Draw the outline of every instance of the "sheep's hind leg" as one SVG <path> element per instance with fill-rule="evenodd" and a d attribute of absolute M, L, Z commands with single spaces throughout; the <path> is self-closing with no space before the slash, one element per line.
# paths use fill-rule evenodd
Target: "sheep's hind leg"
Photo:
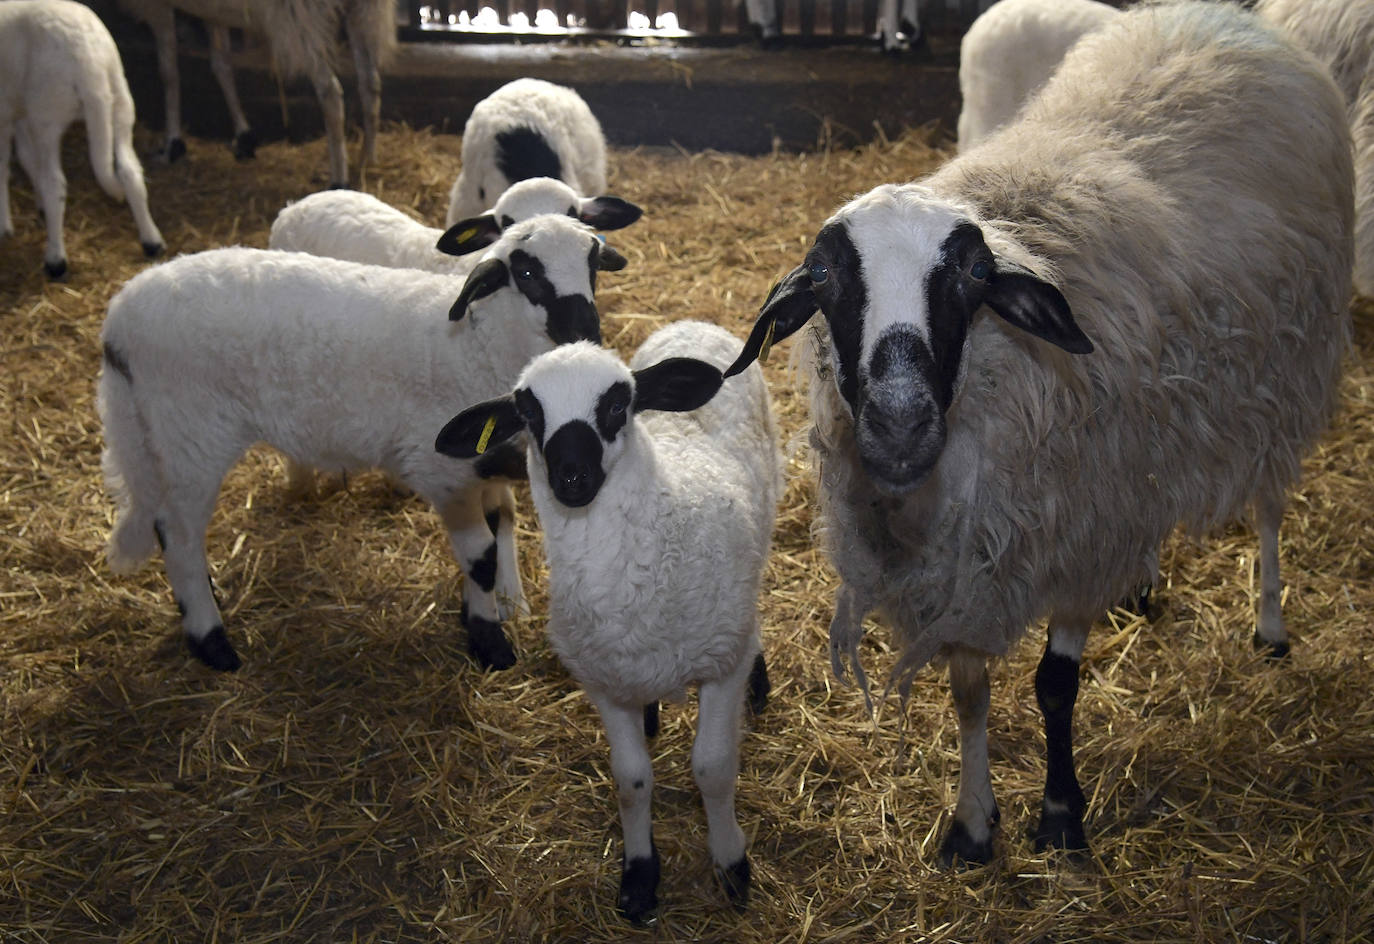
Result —
<path fill-rule="evenodd" d="M 220 671 L 234 671 L 241 667 L 241 661 L 228 639 L 210 581 L 204 546 L 206 531 L 218 491 L 218 483 L 211 489 L 180 487 L 172 490 L 156 520 L 155 526 L 164 557 L 165 568 L 183 621 L 183 629 L 189 650 L 201 663 Z"/>
<path fill-rule="evenodd" d="M 939 856 L 943 865 L 952 865 L 956 859 L 971 864 L 985 863 L 991 860 L 993 830 L 1001 818 L 991 787 L 986 728 L 990 696 L 985 657 L 971 649 L 955 648 L 949 654 L 949 680 L 958 718 L 961 761 L 958 794 L 953 821 L 941 844 Z"/>
<path fill-rule="evenodd" d="M 483 489 L 483 508 L 489 530 L 495 535 L 496 553 L 496 574 L 494 588 L 499 613 L 502 620 L 529 613 L 528 604 L 523 591 L 514 534 L 515 526 L 515 500 L 510 486 L 503 483 L 491 483 Z"/>
<path fill-rule="evenodd" d="M 702 797 L 708 823 L 709 844 L 716 874 L 731 902 L 737 907 L 744 907 L 748 901 L 751 872 L 745 849 L 746 841 L 735 815 L 735 795 L 741 733 L 741 714 L 747 688 L 753 675 L 754 660 L 741 660 L 731 673 L 722 679 L 700 685 L 698 725 L 692 753 L 693 773 Z"/>
<path fill-rule="evenodd" d="M 1261 595 L 1254 645 L 1272 659 L 1282 658 L 1288 654 L 1290 647 L 1281 607 L 1282 587 L 1279 572 L 1278 535 L 1284 508 L 1283 501 L 1258 500 L 1256 504 L 1256 521 L 1260 544 L 1260 561 Z"/>
<path fill-rule="evenodd" d="M 618 908 L 625 917 L 636 924 L 648 924 L 656 920 L 658 903 L 657 893 L 660 877 L 660 858 L 652 837 L 651 806 L 653 775 L 651 760 L 644 737 L 642 709 L 614 702 L 603 693 L 588 691 L 588 695 L 599 711 L 610 744 L 612 773 L 617 789 L 624 847 L 622 874 L 618 895 Z"/>
<path fill-rule="evenodd" d="M 452 549 L 464 575 L 463 600 L 459 618 L 467 632 L 469 651 L 482 668 L 507 669 L 515 664 L 516 656 L 502 628 L 494 590 L 497 576 L 497 543 L 484 514 L 479 493 L 469 491 L 456 496 L 442 507 L 441 516 L 448 532 Z"/>
<path fill-rule="evenodd" d="M 35 124 L 29 117 L 18 122 L 15 127 L 15 152 L 21 165 L 30 178 L 44 216 L 47 236 L 44 258 L 45 273 L 52 279 L 62 279 L 67 273 L 68 263 L 62 231 L 67 191 L 67 182 L 60 164 L 60 144 L 63 128 L 50 123 Z"/>
<path fill-rule="evenodd" d="M 1078 690 L 1078 676 L 1082 652 L 1090 627 L 1090 622 L 1051 620 L 1046 648 L 1038 667 L 1035 680 L 1037 701 L 1044 717 L 1047 768 L 1040 823 L 1034 834 L 1035 848 L 1040 851 L 1049 846 L 1068 849 L 1087 849 L 1083 825 L 1086 800 L 1075 773 L 1072 740 L 1072 718 Z"/>
<path fill-rule="evenodd" d="M 237 160 L 246 160 L 254 158 L 258 141 L 245 114 L 238 96 L 232 68 L 229 27 L 218 24 L 209 24 L 210 36 L 210 61 L 212 71 L 220 87 L 234 127 L 234 137 L 232 151 Z"/>

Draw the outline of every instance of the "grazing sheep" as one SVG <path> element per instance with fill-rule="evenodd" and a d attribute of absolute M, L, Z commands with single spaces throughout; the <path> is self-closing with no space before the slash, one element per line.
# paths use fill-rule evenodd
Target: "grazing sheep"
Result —
<path fill-rule="evenodd" d="M 956 136 L 960 150 L 966 150 L 1009 121 L 1032 95 L 1043 86 L 1068 51 L 1083 35 L 1108 23 L 1118 15 L 1118 9 L 1097 0 L 999 0 L 976 19 L 960 41 L 959 80 L 962 103 Z"/>
<path fill-rule="evenodd" d="M 1017 121 L 917 184 L 881 186 L 841 208 L 823 227 L 808 255 L 767 300 L 735 370 L 822 310 L 830 331 L 813 331 L 811 402 L 826 544 L 843 581 L 830 631 L 833 663 L 842 675 L 842 653 L 855 662 L 866 613 L 881 610 L 903 648 L 893 679 L 905 692 L 915 672 L 935 657 L 946 660 L 959 719 L 962 763 L 955 819 L 940 848 L 943 860 L 988 861 L 998 814 L 987 757 L 988 658 L 1003 655 L 1032 622 L 1049 615 L 1049 641 L 1036 677 L 1037 699 L 1045 716 L 1048 768 L 1036 845 L 1083 846 L 1085 799 L 1073 768 L 1071 726 L 1082 649 L 1094 617 L 1147 576 L 1157 548 L 1179 522 L 1203 530 L 1255 510 L 1262 552 L 1257 642 L 1285 647 L 1277 537 L 1288 490 L 1333 408 L 1351 327 L 1348 311 L 1353 211 L 1350 140 L 1340 95 L 1319 63 L 1233 4 L 1182 3 L 1136 8 L 1080 41 Z"/>
<path fill-rule="evenodd" d="M 114 199 L 128 201 L 145 255 L 152 257 L 164 251 L 164 241 L 149 212 L 142 168 L 132 145 L 134 107 L 117 48 L 107 29 L 90 8 L 70 0 L 10 0 L 0 5 L 0 238 L 13 235 L 8 189 L 11 143 L 32 184 L 45 218 L 47 238 L 43 266 L 51 279 L 64 276 L 68 262 L 62 233 L 66 198 L 66 180 L 61 167 L 61 138 L 68 125 L 79 118 L 85 122 L 92 168 L 100 187 Z"/>
<path fill-rule="evenodd" d="M 1355 154 L 1355 197 L 1356 215 L 1354 281 L 1356 289 L 1363 295 L 1374 296 L 1374 3 L 1346 0 L 1259 0 L 1254 9 L 1263 19 L 1286 31 L 1295 42 L 1312 53 L 1329 68 L 1345 99 Z"/>
<path fill-rule="evenodd" d="M 512 224 L 543 214 L 564 214 L 599 229 L 614 230 L 637 221 L 642 212 L 636 205 L 615 197 L 580 197 L 562 182 L 548 178 L 534 178 L 517 183 L 507 190 L 489 213 L 453 224 L 447 231 L 426 226 L 405 213 L 368 194 L 350 190 L 321 191 L 292 203 L 279 212 L 271 228 L 269 247 L 364 263 L 450 274 L 467 274 L 476 263 L 475 251 L 490 245 Z"/>
<path fill-rule="evenodd" d="M 527 429 L 531 494 L 545 535 L 550 577 L 549 642 L 600 712 L 609 739 L 625 842 L 619 909 L 636 923 L 651 919 L 657 906 L 659 857 L 652 839 L 650 808 L 653 774 L 640 717 L 647 706 L 698 684 L 700 712 L 691 765 L 705 805 L 713 863 L 730 899 L 742 906 L 747 899 L 751 871 L 734 811 L 741 714 L 746 688 L 766 688 L 757 617 L 761 575 L 767 557 L 780 485 L 780 461 L 767 389 L 758 368 L 721 389 L 721 369 L 738 352 L 738 341 L 723 328 L 699 322 L 676 322 L 650 336 L 627 368 L 615 355 L 590 344 L 567 345 L 533 361 L 522 373 L 511 395 L 472 407 L 452 420 L 437 437 L 436 449 L 466 459 Z"/>
<path fill-rule="evenodd" d="M 173 7 L 203 19 L 211 29 L 212 65 L 234 116 L 236 154 L 250 156 L 255 140 L 234 94 L 225 27 L 237 27 L 266 36 L 276 68 L 286 78 L 305 76 L 312 82 L 323 112 L 328 147 L 330 187 L 347 187 L 348 169 L 344 135 L 345 111 L 343 93 L 333 63 L 338 35 L 346 33 L 358 81 L 364 132 L 362 163 L 374 162 L 380 115 L 381 68 L 395 47 L 395 0 L 120 0 L 121 5 L 154 28 L 166 100 L 168 129 L 167 156 L 185 151 L 172 135 L 180 130 L 179 83 L 177 72 Z"/>
<path fill-rule="evenodd" d="M 580 196 L 604 193 L 606 186 L 606 144 L 600 125 L 582 98 L 574 90 L 538 79 L 523 78 L 505 84 L 478 103 L 467 120 L 462 137 L 461 169 L 451 188 L 446 228 L 463 219 L 477 216 L 493 204 L 512 183 L 535 177 L 548 177 L 564 181 Z"/>
<path fill-rule="evenodd" d="M 507 390 L 526 361 L 560 343 L 599 339 L 599 320 L 592 300 L 596 269 L 621 269 L 625 260 L 584 225 L 559 215 L 517 223 L 493 246 L 465 281 L 411 270 L 374 267 L 286 252 L 231 247 L 182 257 L 137 275 L 112 300 L 102 333 L 104 357 L 97 398 L 106 438 L 103 468 L 120 513 L 106 553 L 113 570 L 127 573 L 161 546 L 189 648 L 213 669 L 234 670 L 241 664 L 227 637 L 208 579 L 204 540 L 222 477 L 251 444 L 264 441 L 301 464 L 333 470 L 381 467 L 433 505 L 442 518 L 465 577 L 463 615 L 471 651 L 480 663 L 504 669 L 515 656 L 501 629 L 499 601 L 523 602 L 510 534 L 510 509 L 501 503 L 512 456 L 496 453 L 478 462 L 455 462 L 433 452 L 433 436 L 453 406 Z"/>

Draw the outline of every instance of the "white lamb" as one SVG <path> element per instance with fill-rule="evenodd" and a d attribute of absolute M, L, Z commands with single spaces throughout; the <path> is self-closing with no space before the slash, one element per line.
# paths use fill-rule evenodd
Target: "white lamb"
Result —
<path fill-rule="evenodd" d="M 330 186 L 346 187 L 348 182 L 343 91 L 335 72 L 334 59 L 338 36 L 346 34 L 357 77 L 364 133 L 362 149 L 362 163 L 374 162 L 380 118 L 381 69 L 395 47 L 395 0 L 120 0 L 121 5 L 149 24 L 155 33 L 166 102 L 169 158 L 184 148 L 173 135 L 180 132 L 180 109 L 173 7 L 203 19 L 211 29 L 212 63 L 235 120 L 236 153 L 249 157 L 253 139 L 234 92 L 224 27 L 236 27 L 266 36 L 277 71 L 287 78 L 303 76 L 311 80 L 322 109 L 328 146 Z"/>
<path fill-rule="evenodd" d="M 478 103 L 467 120 L 462 137 L 461 170 L 452 186 L 445 226 L 449 227 L 465 218 L 477 216 L 493 204 L 512 183 L 535 177 L 548 177 L 564 181 L 580 196 L 604 193 L 606 186 L 606 143 L 599 123 L 585 102 L 574 90 L 538 79 L 523 78 L 505 84 Z"/>
<path fill-rule="evenodd" d="M 1073 767 L 1071 727 L 1081 653 L 1093 619 L 1150 573 L 1156 549 L 1179 522 L 1203 530 L 1255 510 L 1262 572 L 1256 642 L 1284 648 L 1277 538 L 1287 493 L 1333 409 L 1348 342 L 1353 203 L 1350 140 L 1341 97 L 1322 65 L 1234 4 L 1180 3 L 1136 8 L 1082 39 L 1017 121 L 918 183 L 881 186 L 844 206 L 825 224 L 807 256 L 766 301 L 739 366 L 822 311 L 830 329 L 813 331 L 811 406 L 825 542 L 843 581 L 830 631 L 833 661 L 854 660 L 866 613 L 881 610 L 903 649 L 893 680 L 903 689 L 927 661 L 946 660 L 959 721 L 962 764 L 954 821 L 941 846 L 941 858 L 988 861 L 999 816 L 987 765 L 988 660 L 1004 654 L 1032 622 L 1049 615 L 1049 641 L 1036 677 L 1037 699 L 1045 716 L 1048 765 L 1036 844 L 1083 847 L 1085 800 Z"/>
<path fill-rule="evenodd" d="M 363 263 L 452 274 L 467 274 L 477 262 L 475 251 L 491 244 L 512 224 L 544 214 L 563 214 L 599 229 L 612 230 L 631 224 L 641 215 L 640 207 L 614 196 L 580 197 L 564 182 L 547 178 L 534 178 L 517 183 L 507 190 L 488 213 L 456 223 L 447 230 L 429 227 L 371 195 L 353 190 L 325 190 L 292 203 L 279 212 L 270 232 L 269 248 L 304 252 Z"/>
<path fill-rule="evenodd" d="M 1049 79 L 1069 49 L 1084 35 L 1112 21 L 1120 11 L 1097 0 L 999 0 L 977 18 L 965 34 L 960 44 L 959 79 L 962 103 L 957 132 L 959 150 L 966 150 L 1012 119 L 1021 106 Z"/>
<path fill-rule="evenodd" d="M 432 438 L 456 404 L 507 391 L 525 362 L 560 343 L 599 339 L 599 322 L 592 298 L 596 269 L 621 269 L 625 260 L 581 223 L 559 216 L 537 218 L 512 227 L 465 280 L 414 271 L 368 266 L 288 252 L 232 248 L 181 257 L 135 276 L 112 300 L 102 334 L 105 354 L 97 398 L 106 438 L 103 469 L 120 513 L 106 553 L 113 570 L 127 572 L 148 558 L 159 542 L 191 652 L 212 668 L 231 671 L 241 664 L 227 637 L 208 579 L 204 540 L 222 477 L 251 444 L 265 441 L 301 464 L 329 470 L 381 467 L 433 505 L 442 518 L 465 577 L 463 614 L 470 650 L 481 664 L 508 668 L 515 656 L 500 627 L 500 601 L 523 604 L 511 533 L 510 509 L 501 504 L 514 450 L 499 451 L 473 464 L 436 455 Z"/>
<path fill-rule="evenodd" d="M 142 168 L 131 143 L 135 112 L 117 48 L 107 29 L 91 9 L 71 0 L 10 0 L 0 4 L 0 238 L 13 235 L 8 186 L 11 144 L 32 183 L 45 219 L 47 238 L 43 265 L 51 279 L 64 276 L 68 263 L 62 232 L 66 198 L 66 180 L 61 167 L 61 138 L 68 125 L 79 118 L 85 122 L 92 168 L 101 188 L 114 199 L 128 201 L 145 255 L 152 257 L 164 251 L 164 241 L 149 212 Z"/>
<path fill-rule="evenodd" d="M 614 355 L 591 344 L 568 345 L 533 361 L 522 373 L 511 395 L 472 407 L 453 419 L 437 437 L 436 449 L 456 457 L 470 457 L 527 429 L 531 494 L 544 532 L 550 575 L 548 636 L 559 657 L 596 706 L 606 727 L 624 834 L 623 868 L 618 901 L 621 912 L 638 923 L 653 918 L 660 860 L 652 838 L 650 806 L 653 774 L 640 717 L 646 706 L 698 684 L 700 714 L 691 764 L 707 813 L 712 861 L 730 899 L 740 906 L 746 902 L 751 872 L 733 803 L 745 687 L 766 688 L 756 608 L 780 489 L 780 464 L 767 388 L 757 368 L 721 388 L 721 370 L 739 350 L 738 340 L 717 325 L 678 321 L 650 336 L 627 367 Z"/>

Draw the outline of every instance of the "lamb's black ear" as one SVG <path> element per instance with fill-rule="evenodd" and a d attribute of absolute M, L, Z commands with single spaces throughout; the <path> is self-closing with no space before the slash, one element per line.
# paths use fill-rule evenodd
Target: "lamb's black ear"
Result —
<path fill-rule="evenodd" d="M 445 231 L 440 237 L 436 245 L 437 251 L 456 256 L 464 255 L 491 245 L 500 237 L 502 231 L 494 215 L 489 213 L 480 216 L 459 221 Z"/>
<path fill-rule="evenodd" d="M 509 439 L 522 431 L 526 427 L 515 407 L 513 395 L 503 397 L 480 403 L 463 411 L 448 422 L 436 437 L 435 448 L 438 453 L 461 459 L 473 458 L 483 454 L 492 447 Z"/>
<path fill-rule="evenodd" d="M 792 335 L 806 323 L 818 308 L 812 289 L 807 267 L 804 263 L 797 267 L 773 287 L 760 311 L 753 329 L 736 361 L 723 372 L 726 379 L 745 370 L 755 359 L 764 360 L 771 345 Z"/>
<path fill-rule="evenodd" d="M 670 357 L 656 364 L 635 371 L 635 393 L 633 407 L 635 411 L 652 410 L 682 412 L 694 410 L 708 403 L 720 388 L 724 379 L 719 367 L 691 357 Z"/>
<path fill-rule="evenodd" d="M 628 263 L 627 259 L 616 250 L 603 241 L 598 252 L 598 269 L 604 271 L 618 271 L 624 269 Z"/>
<path fill-rule="evenodd" d="M 457 299 L 449 311 L 449 319 L 453 321 L 461 320 L 472 302 L 488 296 L 510 283 L 506 263 L 499 259 L 488 259 L 479 263 L 469 275 Z"/>
<path fill-rule="evenodd" d="M 1027 269 L 1001 257 L 997 257 L 985 303 L 1008 322 L 1071 353 L 1086 354 L 1094 352 L 1093 344 L 1077 324 L 1066 300 L 1057 287 L 1039 278 Z"/>
<path fill-rule="evenodd" d="M 613 230 L 625 227 L 637 221 L 642 215 L 642 209 L 636 205 L 613 195 L 581 199 L 578 218 L 584 223 L 601 230 Z"/>

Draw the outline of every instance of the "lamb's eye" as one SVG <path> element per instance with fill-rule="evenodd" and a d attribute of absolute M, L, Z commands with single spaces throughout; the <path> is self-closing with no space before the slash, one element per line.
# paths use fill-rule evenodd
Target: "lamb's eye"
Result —
<path fill-rule="evenodd" d="M 824 284 L 828 280 L 829 272 L 828 267 L 820 263 L 812 263 L 808 269 L 808 276 L 814 285 Z"/>
<path fill-rule="evenodd" d="M 974 262 L 969 271 L 970 276 L 974 279 L 980 281 L 986 280 L 991 275 L 991 264 L 986 260 L 981 259 Z"/>
<path fill-rule="evenodd" d="M 620 417 L 625 414 L 627 407 L 626 402 L 618 400 L 610 403 L 608 410 L 609 414 L 613 417 Z"/>
<path fill-rule="evenodd" d="M 514 272 L 515 277 L 520 280 L 529 280 L 533 278 L 533 272 L 531 268 L 527 266 L 522 266 L 515 269 Z"/>

